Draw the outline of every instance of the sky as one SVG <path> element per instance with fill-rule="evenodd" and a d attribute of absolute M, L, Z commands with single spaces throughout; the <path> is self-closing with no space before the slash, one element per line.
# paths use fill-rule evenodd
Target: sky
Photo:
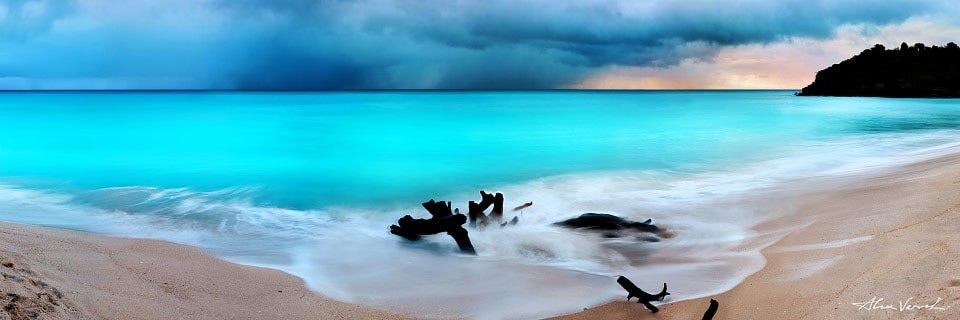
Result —
<path fill-rule="evenodd" d="M 935 45 L 960 40 L 960 5 L 954 0 L 871 0 L 849 1 L 805 0 L 650 1 L 640 0 L 551 0 L 423 1 L 193 0 L 0 0 L 0 89 L 216 89 L 245 90 L 448 89 L 719 89 L 800 88 L 811 82 L 816 71 L 847 58 L 879 42 L 893 48 L 903 42 Z"/>

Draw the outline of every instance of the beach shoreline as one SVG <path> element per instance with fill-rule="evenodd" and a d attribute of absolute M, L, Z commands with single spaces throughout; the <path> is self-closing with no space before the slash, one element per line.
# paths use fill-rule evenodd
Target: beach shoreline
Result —
<path fill-rule="evenodd" d="M 892 169 L 843 178 L 813 177 L 777 191 L 763 193 L 772 218 L 756 227 L 758 241 L 771 242 L 762 252 L 766 264 L 731 290 L 715 296 L 662 304 L 660 313 L 651 314 L 641 304 L 616 301 L 558 318 L 564 319 L 700 319 L 711 297 L 721 302 L 717 319 L 762 319 L 766 318 L 809 319 L 835 318 L 854 319 L 943 319 L 956 316 L 960 309 L 960 252 L 953 243 L 960 231 L 960 155 L 956 152 Z M 400 319 L 406 316 L 377 309 L 331 300 L 307 289 L 301 279 L 278 270 L 234 264 L 215 257 L 197 248 L 163 241 L 112 237 L 75 231 L 0 222 L 0 239 L 5 245 L 0 257 L 5 278 L 21 280 L 4 282 L 3 292 L 19 294 L 21 312 L 37 312 L 49 319 L 135 318 L 144 319 L 204 318 L 375 319 Z M 738 201 L 760 202 L 756 197 Z M 9 294 L 4 303 L 12 303 Z"/>
<path fill-rule="evenodd" d="M 960 313 L 960 248 L 955 244 L 960 232 L 960 153 L 952 153 L 890 169 L 867 173 L 859 177 L 832 178 L 818 177 L 796 183 L 796 188 L 810 190 L 767 194 L 777 217 L 755 227 L 761 241 L 772 241 L 762 252 L 767 264 L 731 290 L 715 296 L 665 303 L 656 315 L 635 302 L 615 301 L 556 319 L 700 319 L 713 298 L 721 304 L 715 319 L 955 319 Z M 826 184 L 830 187 L 811 187 L 810 183 Z"/>
<path fill-rule="evenodd" d="M 300 319 L 402 319 L 406 318 L 389 312 L 328 299 L 307 289 L 302 279 L 278 270 L 236 264 L 225 261 L 194 247 L 156 240 L 112 237 L 83 232 L 0 222 L 0 270 L 5 280 L 0 282 L 1 302 L 5 307 L 5 313 L 13 319 Z"/>

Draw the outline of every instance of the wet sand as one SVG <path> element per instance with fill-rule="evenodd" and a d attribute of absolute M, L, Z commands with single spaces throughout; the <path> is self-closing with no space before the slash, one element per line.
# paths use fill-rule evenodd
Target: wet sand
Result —
<path fill-rule="evenodd" d="M 862 178 L 839 181 L 814 178 L 797 183 L 797 190 L 809 187 L 809 191 L 790 190 L 773 194 L 767 205 L 778 218 L 756 227 L 764 239 L 774 239 L 774 243 L 762 251 L 767 263 L 762 269 L 728 292 L 712 297 L 665 304 L 658 314 L 651 314 L 639 304 L 616 301 L 560 319 L 700 319 L 713 297 L 721 303 L 716 319 L 960 319 L 960 154 L 951 154 Z"/>
<path fill-rule="evenodd" d="M 663 304 L 660 313 L 651 314 L 640 304 L 616 301 L 559 319 L 699 319 L 713 297 L 721 303 L 716 319 L 958 319 L 960 310 L 960 154 L 953 154 L 868 176 L 842 179 L 812 178 L 764 195 L 765 199 L 748 199 L 765 207 L 774 219 L 757 226 L 758 240 L 771 242 L 762 252 L 768 263 L 733 289 L 717 296 Z M 192 247 L 160 241 L 118 238 L 73 231 L 0 223 L 0 272 L 5 279 L 0 284 L 0 301 L 8 318 L 67 319 L 401 319 L 396 314 L 328 299 L 308 291 L 300 279 L 280 271 L 228 263 Z"/>
<path fill-rule="evenodd" d="M 4 279 L 0 283 L 0 302 L 4 307 L 0 319 L 401 319 L 401 317 L 387 312 L 331 300 L 317 295 L 307 289 L 301 279 L 276 270 L 234 264 L 216 258 L 195 248 L 161 241 L 109 237 L 80 232 L 4 223 L 0 223 L 0 272 Z"/>

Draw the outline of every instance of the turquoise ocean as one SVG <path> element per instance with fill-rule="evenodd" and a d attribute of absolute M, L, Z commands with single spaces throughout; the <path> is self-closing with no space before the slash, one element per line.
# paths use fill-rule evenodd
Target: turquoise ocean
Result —
<path fill-rule="evenodd" d="M 250 93 L 218 92 L 0 92 L 0 220 L 126 236 L 160 239 L 197 246 L 230 261 L 280 269 L 303 278 L 314 291 L 337 299 L 426 315 L 486 318 L 542 317 L 577 310 L 624 296 L 613 278 L 622 274 L 651 289 L 670 282 L 673 301 L 726 291 L 763 265 L 760 247 L 743 246 L 758 236 L 750 228 L 768 217 L 750 206 L 729 205 L 730 200 L 805 177 L 854 175 L 889 168 L 952 151 L 960 142 L 960 99 L 796 98 L 791 91 L 622 91 L 388 92 Z M 479 256 L 460 255 L 450 237 L 440 234 L 412 244 L 388 233 L 388 227 L 404 214 L 427 217 L 418 204 L 429 199 L 446 200 L 465 210 L 467 200 L 478 200 L 480 189 L 505 193 L 507 208 L 533 200 L 534 206 L 506 217 L 520 216 L 517 227 L 469 231 Z M 612 239 L 553 227 L 551 223 L 587 212 L 615 213 L 638 221 L 650 218 L 676 235 L 657 243 Z"/>

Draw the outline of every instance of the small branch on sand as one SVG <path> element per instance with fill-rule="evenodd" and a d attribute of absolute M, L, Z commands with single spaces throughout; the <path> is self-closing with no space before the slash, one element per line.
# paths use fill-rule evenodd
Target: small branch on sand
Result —
<path fill-rule="evenodd" d="M 717 301 L 713 299 L 710 300 L 710 305 L 708 309 L 704 314 L 702 320 L 712 320 L 716 313 L 718 309 L 719 305 Z"/>
<path fill-rule="evenodd" d="M 650 302 L 655 301 L 661 301 L 668 295 L 666 282 L 661 292 L 655 295 L 647 293 L 642 290 L 624 276 L 620 276 L 617 281 L 628 293 L 627 299 L 628 301 L 633 297 L 638 297 L 638 303 L 641 303 L 652 312 L 655 313 L 660 310 Z"/>
<path fill-rule="evenodd" d="M 532 201 L 523 204 L 512 209 L 512 211 L 519 211 L 532 206 L 533 204 L 533 202 Z"/>
<path fill-rule="evenodd" d="M 438 202 L 432 200 L 422 203 L 423 207 L 433 216 L 429 219 L 414 219 L 411 215 L 406 215 L 398 220 L 398 223 L 390 227 L 391 233 L 412 241 L 418 240 L 424 235 L 431 235 L 445 232 L 455 240 L 461 252 L 469 254 L 477 254 L 468 236 L 468 231 L 462 227 L 467 221 L 467 217 L 462 214 L 454 214 L 451 209 L 451 204 L 448 202 Z"/>

